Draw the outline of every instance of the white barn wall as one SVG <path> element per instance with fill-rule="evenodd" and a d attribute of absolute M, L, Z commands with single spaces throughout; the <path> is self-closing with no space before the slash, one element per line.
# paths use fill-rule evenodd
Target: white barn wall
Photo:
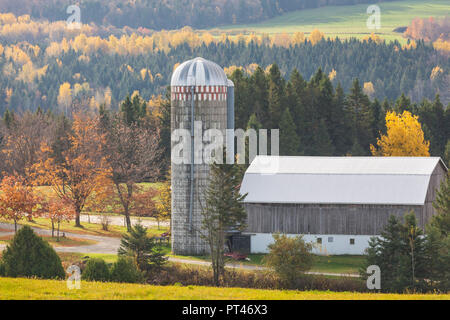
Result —
<path fill-rule="evenodd" d="M 313 254 L 329 255 L 342 255 L 346 254 L 353 255 L 362 255 L 368 246 L 371 235 L 313 235 L 309 234 L 307 235 L 303 235 L 303 239 L 307 242 L 314 243 Z M 251 253 L 268 253 L 268 245 L 274 242 L 272 234 L 268 233 L 251 233 Z M 317 238 L 322 238 L 322 245 L 317 244 Z M 355 245 L 350 245 L 350 238 L 355 239 Z M 298 234 L 287 234 L 287 236 L 293 237 L 298 236 Z M 333 237 L 333 242 L 328 242 L 328 237 Z"/>

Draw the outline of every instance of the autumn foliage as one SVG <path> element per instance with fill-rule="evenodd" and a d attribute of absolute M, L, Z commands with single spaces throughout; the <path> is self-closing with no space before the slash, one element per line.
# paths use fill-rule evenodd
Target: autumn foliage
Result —
<path fill-rule="evenodd" d="M 50 185 L 57 196 L 71 204 L 75 211 L 75 217 L 76 225 L 80 227 L 80 214 L 89 198 L 94 191 L 109 183 L 110 171 L 107 167 L 105 157 L 101 154 L 102 136 L 98 133 L 97 126 L 98 118 L 89 118 L 78 115 L 74 115 L 74 119 L 72 128 L 72 132 L 69 138 L 70 146 L 66 151 L 62 152 L 62 161 L 53 155 L 53 150 L 47 144 L 42 146 L 43 159 L 35 166 L 36 183 Z"/>
<path fill-rule="evenodd" d="M 34 194 L 32 187 L 24 184 L 20 178 L 13 176 L 6 176 L 2 181 L 0 185 L 0 217 L 14 221 L 15 229 L 17 232 L 17 222 L 26 217 L 30 220 L 40 213 L 39 206 L 40 202 L 40 198 Z"/>
<path fill-rule="evenodd" d="M 394 111 L 390 112 L 387 112 L 386 117 L 387 134 L 381 136 L 381 138 L 377 139 L 377 147 L 371 145 L 371 151 L 374 156 L 430 156 L 429 149 L 430 142 L 425 140 L 422 128 L 417 116 L 412 115 L 409 111 L 405 111 L 401 114 L 398 114 Z"/>

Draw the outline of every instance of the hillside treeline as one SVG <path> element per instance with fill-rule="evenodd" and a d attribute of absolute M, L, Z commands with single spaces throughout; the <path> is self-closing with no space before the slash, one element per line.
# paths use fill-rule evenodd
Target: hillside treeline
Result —
<path fill-rule="evenodd" d="M 289 80 L 284 80 L 277 65 L 273 65 L 267 74 L 259 66 L 251 76 L 246 76 L 242 70 L 238 69 L 233 72 L 232 79 L 235 85 L 236 99 L 236 128 L 280 128 L 280 154 L 285 155 L 315 155 L 319 156 L 370 155 L 370 145 L 375 145 L 380 135 L 386 133 L 386 113 L 391 110 L 399 114 L 408 111 L 417 116 L 427 139 L 430 143 L 430 154 L 448 159 L 450 155 L 450 105 L 445 108 L 437 95 L 432 101 L 424 100 L 417 105 L 404 95 L 399 96 L 394 102 L 369 98 L 369 86 L 362 87 L 358 79 L 354 79 L 347 95 L 338 81 L 335 87 L 329 77 L 320 69 L 307 82 L 296 69 L 290 75 Z"/>
<path fill-rule="evenodd" d="M 274 43 L 268 38 L 244 38 L 233 41 L 226 37 L 219 41 L 199 37 L 195 39 L 182 33 L 178 34 L 156 34 L 150 37 L 133 35 L 103 39 L 99 37 L 88 37 L 83 34 L 71 39 L 59 42 L 31 44 L 27 42 L 0 46 L 0 115 L 6 110 L 36 110 L 39 106 L 44 110 L 62 110 L 69 104 L 88 101 L 92 108 L 98 108 L 102 102 L 115 109 L 127 94 L 137 90 L 146 101 L 154 95 L 163 93 L 169 84 L 174 67 L 185 60 L 199 56 L 212 60 L 229 69 L 243 67 L 250 75 L 257 64 L 265 69 L 273 63 L 277 63 L 283 78 L 287 78 L 294 68 L 308 81 L 320 67 L 325 74 L 330 76 L 334 85 L 340 83 L 345 93 L 349 91 L 355 78 L 360 79 L 362 86 L 368 86 L 369 94 L 372 98 L 394 100 L 403 93 L 417 103 L 425 98 L 432 99 L 439 93 L 445 106 L 450 100 L 450 74 L 450 60 L 431 47 L 420 41 L 404 48 L 397 42 L 387 43 L 370 39 L 366 41 L 330 39 L 306 39 L 299 34 L 299 42 Z"/>
<path fill-rule="evenodd" d="M 385 113 L 393 110 L 399 113 L 406 111 L 418 116 L 426 140 L 430 141 L 430 155 L 443 157 L 448 162 L 450 158 L 450 108 L 443 105 L 438 95 L 432 101 L 424 100 L 419 104 L 413 103 L 403 94 L 392 103 L 387 100 L 381 101 L 370 98 L 358 80 L 354 79 L 349 93 L 345 94 L 339 82 L 335 87 L 329 77 L 319 68 L 308 82 L 296 69 L 291 73 L 288 80 L 284 80 L 277 65 L 272 65 L 267 72 L 258 66 L 250 76 L 240 69 L 236 69 L 231 76 L 236 86 L 235 124 L 236 128 L 280 128 L 280 154 L 285 155 L 370 155 L 370 144 L 375 145 L 379 136 L 386 133 Z M 92 118 L 106 136 L 116 133 L 112 137 L 119 138 L 123 146 L 131 146 L 125 136 L 116 132 L 111 119 L 118 119 L 133 126 L 138 125 L 146 132 L 157 133 L 157 147 L 152 150 L 152 157 L 158 159 L 158 177 L 163 178 L 167 173 L 170 162 L 170 106 L 169 95 L 155 97 L 148 102 L 145 101 L 136 93 L 122 102 L 118 111 L 106 109 L 106 104 L 101 104 L 98 111 L 92 111 L 89 105 L 82 101 L 72 105 L 64 113 L 50 110 L 45 112 L 40 108 L 35 111 L 15 112 L 7 110 L 0 121 L 0 171 L 4 174 L 17 174 L 27 176 L 30 169 L 43 154 L 42 146 L 46 145 L 51 148 L 46 152 L 56 159 L 64 160 L 63 153 L 71 146 L 70 133 L 76 129 L 72 115 L 84 114 L 83 122 L 78 121 L 80 125 Z M 145 174 L 141 174 L 139 179 L 150 179 Z M 119 151 L 109 150 L 109 157 Z M 110 147 L 118 144 L 110 142 L 105 145 Z M 148 173 L 144 165 L 143 173 Z"/>
<path fill-rule="evenodd" d="M 219 25 L 256 22 L 266 19 L 291 11 L 331 5 L 344 5 L 364 3 L 371 3 L 370 0 L 243 0 L 213 0 L 209 1 L 199 0 L 116 0 L 83 0 L 76 3 L 69 0 L 48 0 L 44 1 L 36 0 L 0 0 L 0 12 L 11 12 L 17 15 L 27 14 L 35 18 L 53 21 L 66 20 L 69 16 L 66 12 L 68 5 L 78 4 L 81 10 L 81 18 L 83 23 L 94 23 L 98 25 L 112 25 L 120 28 L 126 26 L 136 28 L 140 27 L 157 30 L 166 29 L 176 29 L 186 26 L 198 28 L 214 27 Z"/>

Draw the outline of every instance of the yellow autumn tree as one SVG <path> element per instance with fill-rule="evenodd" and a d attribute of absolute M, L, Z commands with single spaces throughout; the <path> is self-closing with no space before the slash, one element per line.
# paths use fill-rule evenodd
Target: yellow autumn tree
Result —
<path fill-rule="evenodd" d="M 323 33 L 319 30 L 318 29 L 314 29 L 311 33 L 309 37 L 309 41 L 314 45 L 324 38 L 324 33 Z"/>
<path fill-rule="evenodd" d="M 71 105 L 72 101 L 72 91 L 70 83 L 66 82 L 62 84 L 61 84 L 59 89 L 59 93 L 57 99 L 57 101 L 62 110 L 64 110 L 67 115 L 67 108 Z"/>
<path fill-rule="evenodd" d="M 429 141 L 425 140 L 422 128 L 417 116 L 412 115 L 409 111 L 405 111 L 401 114 L 398 114 L 394 111 L 386 113 L 386 122 L 387 134 L 380 137 L 377 141 L 377 147 L 371 145 L 370 147 L 371 151 L 374 156 L 430 156 L 429 151 Z"/>

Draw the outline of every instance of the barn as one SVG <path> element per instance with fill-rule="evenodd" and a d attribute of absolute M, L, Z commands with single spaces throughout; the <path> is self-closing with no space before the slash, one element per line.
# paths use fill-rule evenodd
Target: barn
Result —
<path fill-rule="evenodd" d="M 419 224 L 422 228 L 436 212 L 432 205 L 441 182 L 446 176 L 448 169 L 440 158 L 432 157 L 295 157 L 257 156 L 246 171 L 241 187 L 241 194 L 248 194 L 245 200 L 245 206 L 247 213 L 247 229 L 245 234 L 250 235 L 250 252 L 255 253 L 267 253 L 267 247 L 273 240 L 272 233 L 282 233 L 290 235 L 304 235 L 304 239 L 315 244 L 314 251 L 319 254 L 363 254 L 371 237 L 379 235 L 391 214 L 400 218 L 407 212 L 414 210 Z"/>

